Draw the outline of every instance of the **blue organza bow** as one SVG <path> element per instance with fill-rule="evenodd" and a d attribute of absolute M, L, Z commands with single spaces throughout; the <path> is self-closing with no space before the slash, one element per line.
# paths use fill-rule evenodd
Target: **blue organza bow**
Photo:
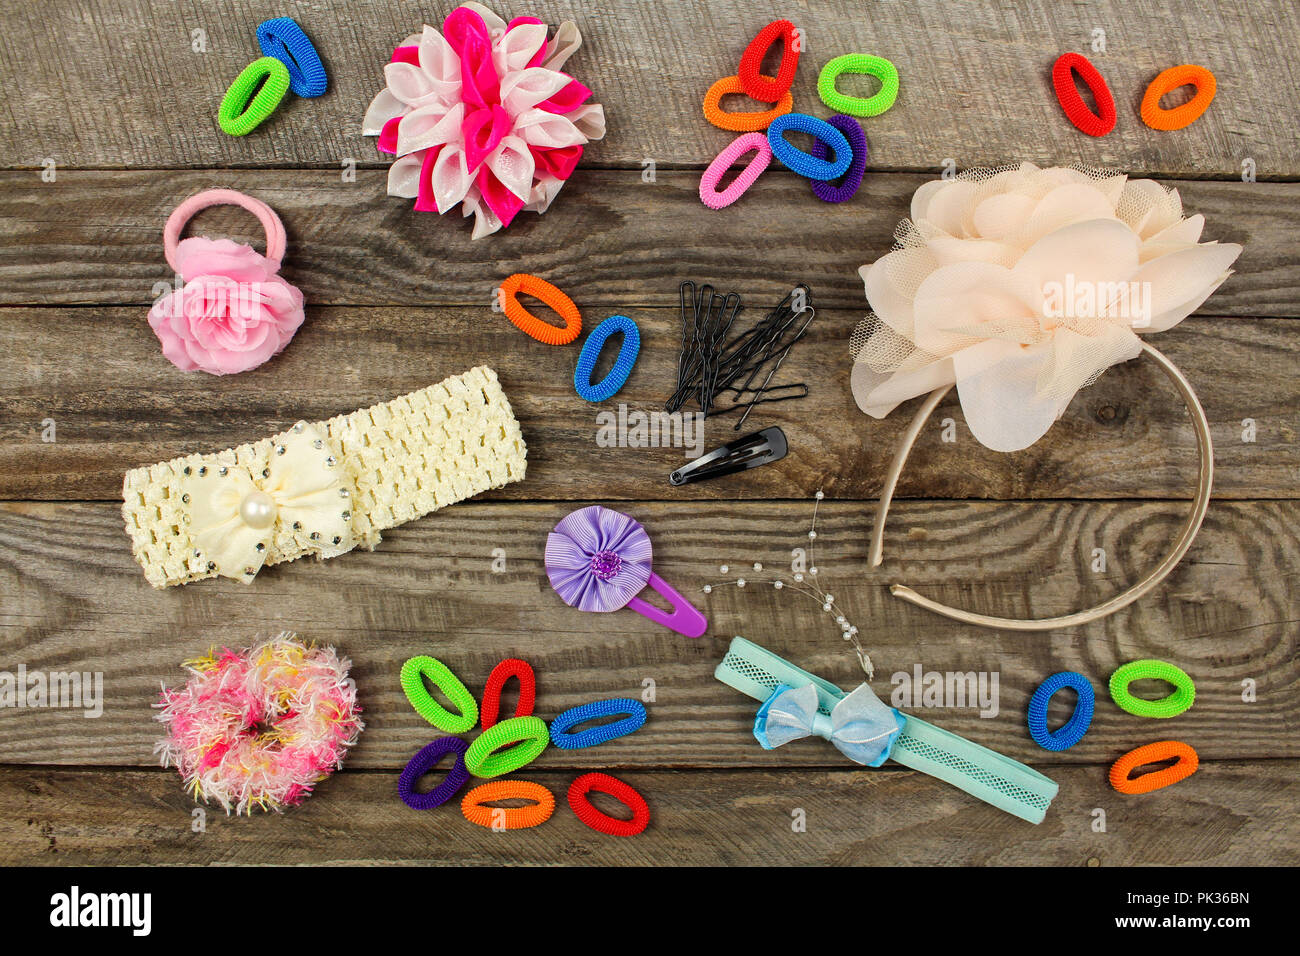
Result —
<path fill-rule="evenodd" d="M 880 701 L 865 682 L 836 703 L 829 717 L 818 712 L 818 695 L 813 683 L 797 688 L 780 684 L 761 706 L 755 719 L 754 734 L 764 749 L 773 749 L 795 740 L 814 735 L 827 739 L 849 759 L 866 766 L 879 767 L 888 758 L 895 739 L 904 725 L 904 718 L 899 712 Z"/>

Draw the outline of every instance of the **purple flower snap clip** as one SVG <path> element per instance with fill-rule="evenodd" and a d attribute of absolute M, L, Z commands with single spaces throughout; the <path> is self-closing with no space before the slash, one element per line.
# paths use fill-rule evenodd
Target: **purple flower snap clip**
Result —
<path fill-rule="evenodd" d="M 629 607 L 651 620 L 688 637 L 700 637 L 707 629 L 707 618 L 678 592 L 652 571 L 652 546 L 649 536 L 641 524 L 626 514 L 597 505 L 575 510 L 560 521 L 548 536 L 545 557 L 547 574 L 553 588 L 566 604 L 584 611 L 607 612 Z M 653 589 L 671 605 L 672 613 L 666 612 L 636 596 L 647 587 Z"/>

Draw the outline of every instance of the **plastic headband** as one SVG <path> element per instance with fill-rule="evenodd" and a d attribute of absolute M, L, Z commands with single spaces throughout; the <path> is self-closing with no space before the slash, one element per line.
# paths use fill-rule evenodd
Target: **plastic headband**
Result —
<path fill-rule="evenodd" d="M 1120 594 L 1092 608 L 1053 618 L 1025 619 L 997 617 L 948 606 L 923 596 L 901 583 L 890 583 L 890 592 L 905 601 L 955 620 L 987 627 L 1021 631 L 1039 631 L 1079 625 L 1105 617 L 1135 602 L 1160 584 L 1174 569 L 1189 550 L 1202 524 L 1209 505 L 1213 479 L 1213 446 L 1207 418 L 1188 380 L 1167 357 L 1144 341 L 1141 348 L 1173 382 L 1189 410 L 1198 444 L 1200 469 L 1194 504 L 1171 550 L 1147 576 Z M 882 564 L 884 531 L 890 505 L 903 468 L 920 431 L 934 410 L 951 389 L 951 385 L 933 391 L 920 407 L 901 438 L 885 480 L 874 523 L 870 552 L 871 566 Z"/>
<path fill-rule="evenodd" d="M 910 715 L 904 715 L 904 725 L 893 746 L 890 758 L 899 764 L 932 775 L 996 807 L 1034 824 L 1041 823 L 1059 788 L 1055 782 L 1027 766 Z M 817 690 L 820 713 L 828 716 L 837 702 L 847 695 L 838 686 L 799 668 L 743 637 L 735 637 L 714 674 L 716 679 L 757 700 L 765 701 L 780 684 L 798 688 L 811 683 Z"/>
<path fill-rule="evenodd" d="M 493 369 L 482 366 L 391 401 L 312 425 L 302 421 L 278 435 L 215 454 L 186 456 L 126 472 L 123 514 L 135 557 L 152 586 L 160 588 L 221 575 L 249 582 L 263 565 L 295 560 L 303 556 L 333 557 L 359 546 L 372 550 L 381 541 L 381 532 L 480 493 L 525 478 L 527 450 L 517 421 Z"/>

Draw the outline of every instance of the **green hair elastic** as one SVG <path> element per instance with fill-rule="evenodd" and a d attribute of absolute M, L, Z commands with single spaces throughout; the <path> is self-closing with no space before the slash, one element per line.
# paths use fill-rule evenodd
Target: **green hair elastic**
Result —
<path fill-rule="evenodd" d="M 465 755 L 465 766 L 474 777 L 492 778 L 513 772 L 532 762 L 545 750 L 549 742 L 549 732 L 545 721 L 535 716 L 512 717 L 494 725 L 479 736 L 470 746 Z"/>
<path fill-rule="evenodd" d="M 474 697 L 462 682 L 440 660 L 421 654 L 405 661 L 400 671 L 400 682 L 407 698 L 418 714 L 435 727 L 445 732 L 454 734 L 466 732 L 475 726 L 478 720 L 478 707 Z M 425 677 L 459 709 L 459 714 L 452 714 L 436 700 L 424 683 Z"/>
<path fill-rule="evenodd" d="M 893 106 L 900 89 L 900 77 L 897 69 L 891 61 L 882 57 L 864 54 L 846 54 L 834 58 L 825 65 L 819 75 L 817 86 L 819 95 L 825 105 L 835 112 L 857 117 L 872 117 L 882 114 Z M 870 98 L 855 97 L 839 92 L 836 88 L 837 79 L 844 73 L 865 74 L 875 77 L 882 84 L 878 92 Z"/>
<path fill-rule="evenodd" d="M 220 104 L 218 118 L 221 129 L 231 136 L 243 136 L 252 132 L 275 111 L 291 86 L 291 77 L 285 64 L 274 57 L 264 56 L 250 63 L 236 78 L 227 90 Z"/>
<path fill-rule="evenodd" d="M 1165 719 L 1180 715 L 1193 705 L 1195 697 L 1195 687 L 1192 678 L 1180 668 L 1167 662 L 1151 659 L 1144 659 L 1127 663 L 1116 670 L 1109 679 L 1109 692 L 1115 704 L 1125 711 L 1136 716 Z M 1160 679 L 1174 686 L 1174 691 L 1164 698 L 1152 700 L 1135 697 L 1128 689 L 1131 682 L 1142 679 Z"/>

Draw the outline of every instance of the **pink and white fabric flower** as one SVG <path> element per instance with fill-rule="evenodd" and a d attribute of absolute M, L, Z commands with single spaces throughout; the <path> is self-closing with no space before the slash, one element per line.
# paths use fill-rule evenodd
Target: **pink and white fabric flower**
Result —
<path fill-rule="evenodd" d="M 1169 330 L 1198 308 L 1226 278 L 1243 247 L 1234 243 L 1200 242 L 1204 216 L 1183 217 L 1179 193 L 1155 183 L 1085 166 L 1043 168 L 1026 163 L 994 169 L 978 169 L 921 185 L 912 198 L 911 217 L 897 228 L 895 249 L 860 270 L 873 313 L 853 332 L 851 387 L 858 406 L 878 419 L 906 400 L 955 384 L 969 428 L 980 443 L 999 452 L 1023 449 L 1037 441 L 1064 412 L 1074 395 L 1109 367 L 1140 355 L 1140 333 Z"/>
<path fill-rule="evenodd" d="M 363 120 L 363 134 L 378 136 L 378 150 L 395 155 L 388 177 L 388 194 L 415 200 L 414 209 L 445 213 L 460 203 L 464 216 L 476 216 L 472 237 L 478 239 L 508 226 L 522 209 L 544 213 L 576 167 L 587 142 L 604 137 L 605 119 L 602 106 L 588 102 L 593 91 L 560 69 L 582 43 L 576 24 L 565 21 L 548 40 L 548 26 L 534 17 L 517 17 L 508 23 L 480 3 L 470 2 L 457 7 L 444 21 L 441 33 L 430 26 L 399 44 L 385 69 L 386 87 L 372 101 Z"/>

